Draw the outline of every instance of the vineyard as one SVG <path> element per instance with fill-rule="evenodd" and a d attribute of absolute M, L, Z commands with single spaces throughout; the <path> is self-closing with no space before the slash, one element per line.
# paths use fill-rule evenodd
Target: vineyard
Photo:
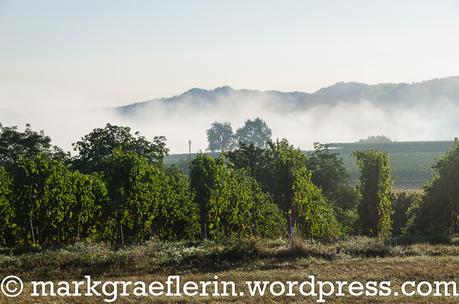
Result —
<path fill-rule="evenodd" d="M 444 154 L 452 145 L 453 141 L 428 141 L 424 142 L 402 142 L 380 143 L 367 144 L 361 143 L 336 143 L 328 145 L 333 153 L 337 153 L 339 157 L 343 160 L 346 170 L 350 175 L 352 180 L 356 182 L 359 176 L 359 172 L 352 154 L 354 151 L 373 149 L 386 152 L 389 154 L 394 182 L 394 187 L 400 189 L 420 189 L 432 176 L 432 171 L 431 167 L 435 164 L 436 159 Z M 188 164 L 187 160 L 195 158 L 196 154 L 174 154 L 166 157 L 165 162 L 168 165 L 177 165 L 186 173 L 188 173 Z M 214 157 L 218 157 L 218 153 L 208 153 Z"/>
<path fill-rule="evenodd" d="M 397 142 L 378 144 L 379 143 L 369 144 L 353 143 L 331 144 L 330 148 L 342 158 L 346 168 L 354 182 L 358 179 L 359 174 L 357 166 L 355 164 L 355 160 L 352 156 L 352 152 L 362 150 L 374 149 L 388 153 L 391 164 L 393 178 L 394 178 L 394 187 L 404 189 L 417 189 L 424 185 L 432 176 L 432 167 L 435 163 L 436 159 L 443 155 L 452 145 L 453 141 L 434 141 L 430 142 Z"/>
<path fill-rule="evenodd" d="M 169 155 L 166 138 L 161 136 L 148 139 L 127 127 L 108 124 L 90 132 L 74 144 L 75 155 L 51 144 L 51 138 L 27 125 L 24 131 L 15 126 L 0 126 L 0 277 L 13 273 L 27 280 L 72 278 L 90 275 L 107 281 L 121 277 L 150 280 L 154 277 L 164 278 L 168 274 L 180 274 L 187 280 L 206 279 L 210 272 L 243 285 L 244 281 L 259 278 L 273 280 L 300 279 L 311 274 L 324 279 L 350 279 L 349 268 L 354 272 L 352 278 L 365 282 L 372 279 L 381 280 L 389 272 L 395 288 L 410 276 L 409 268 L 397 269 L 397 264 L 408 262 L 415 266 L 419 278 L 425 278 L 443 262 L 458 259 L 459 222 L 457 196 L 459 157 L 459 142 L 425 142 L 370 144 L 314 144 L 314 150 L 305 152 L 292 145 L 285 139 L 272 141 L 269 134 L 254 144 L 252 130 L 239 130 L 238 142 L 218 143 L 219 152 L 177 155 Z M 443 268 L 434 278 L 459 278 L 457 271 Z M 400 188 L 418 188 L 425 184 L 424 191 L 404 191 Z M 32 300 L 25 295 L 17 303 L 27 303 Z M 276 297 L 268 296 L 265 301 L 276 301 Z M 262 298 L 238 299 L 251 302 Z M 433 298 L 425 298 L 425 303 L 431 303 Z M 153 297 L 152 301 L 169 301 Z M 23 287 L 30 293 L 30 284 Z M 343 303 L 352 299 L 340 298 Z M 267 128 L 262 120 L 257 123 Z M 199 299 L 214 302 L 210 298 Z"/>

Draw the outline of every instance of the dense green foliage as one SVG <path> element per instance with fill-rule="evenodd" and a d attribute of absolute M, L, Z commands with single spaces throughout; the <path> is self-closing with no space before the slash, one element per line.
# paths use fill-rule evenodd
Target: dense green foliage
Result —
<path fill-rule="evenodd" d="M 208 145 L 207 150 L 213 152 L 223 152 L 232 150 L 238 147 L 242 144 L 247 145 L 253 145 L 260 148 L 266 148 L 268 143 L 271 139 L 272 134 L 271 130 L 265 121 L 259 118 L 256 118 L 252 120 L 249 119 L 245 121 L 244 126 L 238 129 L 234 134 L 230 122 L 214 122 L 207 131 L 207 137 Z"/>
<path fill-rule="evenodd" d="M 338 154 L 331 152 L 325 144 L 314 143 L 315 150 L 307 155 L 307 167 L 311 169 L 312 173 L 311 181 L 322 190 L 327 199 L 334 208 L 337 219 L 341 224 L 344 232 L 349 233 L 356 230 L 357 214 L 357 207 L 359 200 L 359 193 L 351 184 L 350 176 L 347 172 L 342 159 L 338 157 Z"/>
<path fill-rule="evenodd" d="M 110 157 L 113 151 L 117 149 L 124 151 L 130 151 L 142 156 L 152 162 L 157 163 L 161 163 L 168 152 L 165 141 L 165 137 L 161 136 L 154 137 L 152 141 L 148 141 L 144 136 L 139 136 L 138 131 L 132 136 L 130 127 L 125 127 L 108 124 L 103 128 L 99 128 L 95 129 L 79 141 L 73 144 L 74 150 L 78 152 L 78 156 L 73 161 L 74 167 L 84 172 L 104 171 L 105 160 Z"/>
<path fill-rule="evenodd" d="M 459 141 L 456 140 L 452 148 L 448 151 L 444 157 L 440 158 L 433 168 L 435 173 L 432 181 L 425 186 L 425 193 L 423 196 L 422 202 L 415 212 L 415 218 L 411 228 L 413 233 L 418 234 L 426 234 L 449 235 L 458 232 L 459 216 Z"/>
<path fill-rule="evenodd" d="M 0 165 L 10 168 L 22 158 L 25 157 L 33 157 L 38 154 L 45 154 L 50 158 L 68 161 L 69 154 L 64 153 L 61 149 L 51 144 L 51 138 L 42 132 L 37 132 L 31 129 L 31 125 L 27 124 L 25 130 L 22 132 L 18 130 L 17 126 L 8 127 L 0 125 Z"/>
<path fill-rule="evenodd" d="M 162 168 L 142 157 L 132 152 L 126 152 L 116 149 L 107 161 L 106 179 L 108 184 L 111 203 L 104 218 L 111 219 L 105 224 L 108 239 L 112 238 L 122 245 L 127 240 L 137 242 L 148 240 L 152 236 L 156 236 L 161 239 L 171 239 L 194 238 L 196 234 L 195 223 L 197 215 L 197 210 L 192 203 L 192 199 L 183 183 L 183 178 L 175 171 L 165 172 Z"/>
<path fill-rule="evenodd" d="M 327 238 L 339 236 L 341 232 L 332 207 L 327 201 L 321 190 L 311 181 L 311 172 L 306 165 L 306 156 L 299 150 L 290 145 L 286 140 L 274 142 L 269 142 L 267 149 L 261 149 L 252 144 L 248 145 L 242 144 L 240 148 L 226 154 L 228 158 L 238 168 L 243 168 L 262 184 L 264 191 L 270 193 L 288 220 L 290 229 L 290 235 L 293 239 L 295 227 L 303 237 L 323 237 Z"/>
<path fill-rule="evenodd" d="M 401 192 L 396 194 L 395 200 L 393 202 L 393 206 L 394 212 L 392 216 L 392 222 L 393 220 L 392 228 L 393 226 L 392 232 L 393 236 L 400 236 L 406 234 L 406 229 L 411 225 L 412 217 L 413 208 L 417 208 L 417 206 L 420 200 L 420 195 L 416 193 Z"/>
<path fill-rule="evenodd" d="M 435 164 L 436 160 L 448 151 L 453 143 L 452 141 L 440 141 L 436 142 L 402 142 L 380 143 L 349 143 L 327 144 L 328 147 L 337 154 L 343 161 L 346 169 L 355 183 L 361 174 L 356 164 L 352 153 L 356 151 L 372 150 L 376 150 L 389 153 L 392 175 L 394 182 L 394 187 L 401 189 L 419 189 L 432 178 L 432 172 L 431 167 Z"/>
<path fill-rule="evenodd" d="M 70 171 L 61 161 L 49 159 L 47 155 L 39 154 L 32 158 L 22 158 L 12 172 L 13 180 L 13 192 L 14 196 L 12 200 L 14 208 L 17 227 L 16 242 L 20 244 L 35 243 L 43 244 L 66 243 L 91 236 L 95 231 L 96 224 L 100 218 L 100 210 L 107 199 L 106 194 L 105 184 L 98 176 L 81 174 L 77 171 Z"/>
<path fill-rule="evenodd" d="M 387 153 L 370 149 L 354 153 L 361 175 L 356 189 L 345 167 L 344 161 L 326 145 L 315 144 L 315 151 L 305 153 L 289 144 L 287 140 L 269 141 L 270 130 L 261 119 L 256 125 L 262 127 L 263 133 L 252 126 L 253 120 L 246 124 L 249 139 L 221 154 L 199 154 L 187 163 L 189 176 L 185 175 L 179 167 L 166 167 L 163 161 L 168 152 L 164 137 L 155 137 L 150 141 L 137 133 L 132 134 L 129 128 L 107 124 L 104 128 L 95 129 L 73 145 L 77 154 L 73 157 L 51 144 L 51 140 L 42 132 L 33 131 L 28 125 L 23 132 L 16 127 L 0 127 L 0 246 L 19 246 L 64 245 L 86 240 L 106 241 L 118 246 L 146 242 L 152 238 L 162 241 L 209 239 L 213 241 L 239 239 L 276 238 L 290 235 L 292 247 L 298 238 L 331 239 L 359 233 L 388 239 L 392 234 L 398 240 L 410 238 L 440 236 L 445 239 L 458 233 L 459 203 L 459 144 L 456 140 L 451 150 L 434 165 L 434 178 L 426 185 L 424 194 L 404 193 L 393 196 L 390 160 Z M 265 147 L 259 139 L 268 140 Z"/>
<path fill-rule="evenodd" d="M 195 201 L 199 208 L 201 231 L 201 236 L 206 239 L 208 238 L 208 212 L 212 189 L 215 183 L 215 175 L 217 164 L 215 159 L 199 153 L 196 159 L 190 164 L 190 186 L 195 195 Z"/>
<path fill-rule="evenodd" d="M 247 119 L 243 127 L 239 128 L 236 132 L 235 137 L 235 142 L 239 143 L 248 144 L 252 144 L 257 147 L 261 148 L 265 148 L 268 144 L 271 139 L 272 134 L 272 130 L 270 129 L 265 121 L 259 118 L 253 120 Z"/>
<path fill-rule="evenodd" d="M 12 182 L 7 172 L 4 168 L 0 166 L 0 246 L 12 245 L 14 238 L 15 225 L 14 220 L 14 210 L 11 204 L 12 196 Z"/>
<path fill-rule="evenodd" d="M 214 159 L 204 155 L 199 155 L 191 164 L 190 180 L 191 188 L 196 194 L 196 201 L 200 207 L 201 227 L 201 234 L 206 238 L 216 238 L 220 239 L 229 237 L 233 235 L 244 236 L 254 236 L 277 237 L 282 236 L 286 227 L 285 222 L 278 208 L 273 202 L 270 196 L 263 192 L 257 182 L 242 171 L 233 168 L 231 164 L 222 159 Z"/>
<path fill-rule="evenodd" d="M 361 201 L 358 207 L 360 226 L 361 231 L 364 235 L 371 236 L 376 236 L 386 238 L 391 235 L 392 215 L 393 211 L 392 206 L 392 202 L 393 196 L 391 192 L 392 184 L 388 155 L 386 153 L 373 150 L 355 152 L 354 154 L 357 160 L 357 163 L 361 170 L 361 176 L 359 182 L 359 187 L 362 197 Z"/>
<path fill-rule="evenodd" d="M 394 181 L 394 188 L 399 189 L 419 189 L 432 178 L 432 171 L 431 167 L 435 164 L 437 159 L 443 155 L 451 148 L 453 141 L 436 141 L 434 142 L 394 142 L 382 144 L 380 143 L 348 143 L 326 144 L 329 150 L 339 158 L 343 163 L 346 171 L 350 176 L 350 183 L 356 184 L 360 175 L 360 171 L 355 162 L 355 158 L 352 155 L 353 152 L 373 149 L 388 153 L 390 158 L 392 177 Z M 190 156 L 187 152 L 187 154 L 172 154 L 167 156 L 164 161 L 167 166 L 176 165 L 183 169 L 184 173 L 188 173 L 188 160 Z M 208 154 L 217 157 L 219 153 L 210 153 Z M 314 151 L 305 151 L 309 155 Z M 191 158 L 195 158 L 196 154 L 191 154 Z"/>
<path fill-rule="evenodd" d="M 224 122 L 220 123 L 215 121 L 207 131 L 207 137 L 208 145 L 207 150 L 215 152 L 215 151 L 222 152 L 232 149 L 234 141 L 233 135 L 233 131 L 230 122 Z"/>

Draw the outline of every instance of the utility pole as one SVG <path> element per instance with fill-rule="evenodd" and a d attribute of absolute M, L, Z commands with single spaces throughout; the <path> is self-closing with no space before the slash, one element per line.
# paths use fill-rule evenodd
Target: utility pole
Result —
<path fill-rule="evenodd" d="M 188 160 L 190 163 L 191 159 L 191 140 L 189 140 L 188 143 L 189 147 Z"/>

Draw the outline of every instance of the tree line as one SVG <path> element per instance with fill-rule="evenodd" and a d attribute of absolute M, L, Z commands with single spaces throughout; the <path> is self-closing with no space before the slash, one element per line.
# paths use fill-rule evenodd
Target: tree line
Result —
<path fill-rule="evenodd" d="M 458 231 L 459 194 L 459 144 L 456 140 L 453 147 L 436 165 L 434 178 L 426 187 L 423 195 L 393 193 L 389 160 L 386 153 L 373 150 L 354 153 L 361 175 L 358 186 L 352 185 L 341 159 L 324 145 L 316 143 L 312 152 L 306 153 L 292 146 L 285 139 L 273 141 L 268 137 L 265 144 L 243 141 L 231 149 L 224 149 L 218 158 L 202 153 L 190 162 L 189 177 L 176 167 L 166 167 L 163 162 L 168 153 L 165 137 L 158 136 L 150 140 L 127 127 L 108 124 L 104 127 L 95 129 L 73 144 L 74 156 L 51 144 L 51 139 L 42 132 L 34 131 L 28 124 L 23 132 L 16 127 L 0 126 L 0 246 L 67 244 L 86 239 L 110 242 L 117 245 L 140 243 L 152 238 L 163 240 L 227 239 L 236 236 L 240 238 L 277 238 L 281 237 L 327 239 L 360 234 L 387 239 L 396 236 L 450 236 Z M 249 134 L 259 139 L 254 128 Z"/>
<path fill-rule="evenodd" d="M 254 144 L 256 147 L 265 148 L 271 139 L 272 131 L 266 122 L 258 117 L 253 120 L 249 119 L 245 121 L 244 126 L 238 129 L 234 133 L 230 122 L 216 122 L 212 123 L 210 128 L 206 131 L 208 144 L 207 151 L 216 152 L 223 152 L 237 148 L 240 143 L 245 144 Z"/>

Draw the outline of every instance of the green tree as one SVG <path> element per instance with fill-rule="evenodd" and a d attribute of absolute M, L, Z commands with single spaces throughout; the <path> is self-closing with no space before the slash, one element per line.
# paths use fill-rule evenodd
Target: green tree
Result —
<path fill-rule="evenodd" d="M 21 157 L 32 157 L 40 153 L 45 154 L 56 159 L 67 160 L 68 154 L 64 153 L 61 149 L 51 144 L 51 138 L 45 135 L 43 131 L 39 132 L 32 130 L 30 125 L 26 123 L 26 127 L 23 132 L 19 131 L 17 126 L 5 127 L 0 124 L 0 163 L 9 168 L 15 164 Z"/>
<path fill-rule="evenodd" d="M 163 239 L 172 239 L 193 238 L 195 234 L 197 225 L 197 210 L 190 195 L 183 191 L 187 188 L 182 176 L 172 172 L 167 175 L 162 166 L 155 164 L 131 151 L 126 152 L 116 149 L 107 161 L 106 168 L 106 176 L 111 202 L 109 206 L 104 211 L 107 229 L 104 234 L 121 246 L 128 242 L 142 242 L 153 236 Z"/>
<path fill-rule="evenodd" d="M 254 202 L 250 212 L 252 217 L 252 235 L 253 235 L 265 238 L 278 238 L 287 236 L 287 221 L 270 194 L 262 191 L 261 187 L 257 181 L 251 178 L 250 183 L 252 186 L 252 190 Z"/>
<path fill-rule="evenodd" d="M 359 181 L 359 187 L 362 198 L 358 208 L 360 227 L 361 225 L 361 232 L 365 235 L 374 237 L 376 236 L 385 238 L 390 237 L 391 233 L 393 208 L 392 205 L 393 195 L 391 191 L 392 185 L 391 171 L 389 159 L 387 153 L 374 150 L 358 151 L 353 153 L 357 160 L 357 164 L 361 171 L 361 175 Z"/>
<path fill-rule="evenodd" d="M 232 149 L 233 145 L 233 131 L 230 122 L 224 122 L 220 123 L 215 121 L 207 131 L 207 138 L 208 144 L 207 151 L 217 152 L 215 151 L 223 152 Z"/>
<path fill-rule="evenodd" d="M 247 119 L 244 126 L 238 129 L 235 134 L 235 140 L 238 144 L 242 143 L 247 144 L 252 144 L 259 148 L 263 148 L 267 147 L 268 142 L 271 140 L 272 132 L 271 130 L 265 121 L 259 118 L 253 120 Z"/>
<path fill-rule="evenodd" d="M 165 171 L 161 179 L 163 187 L 161 191 L 162 198 L 159 205 L 156 216 L 153 222 L 153 232 L 159 239 L 172 241 L 185 239 L 192 240 L 198 236 L 200 231 L 198 206 L 195 203 L 193 195 L 189 190 L 189 180 L 178 168 L 172 168 Z"/>
<path fill-rule="evenodd" d="M 70 212 L 70 207 L 74 199 L 70 182 L 70 173 L 61 161 L 50 159 L 48 155 L 40 153 L 32 157 L 22 157 L 17 163 L 13 170 L 14 192 L 14 208 L 19 231 L 18 243 L 23 244 L 46 244 L 63 242 L 68 235 L 67 216 Z"/>
<path fill-rule="evenodd" d="M 290 214 L 296 213 L 295 217 L 291 216 L 291 223 L 296 223 L 301 235 L 314 238 L 334 238 L 341 235 L 341 229 L 336 219 L 333 207 L 327 202 L 326 198 L 322 193 L 320 189 L 311 182 L 311 172 L 303 165 L 292 170 L 293 178 L 293 199 L 291 203 L 291 209 Z M 291 237 L 293 240 L 293 234 L 294 230 L 291 226 Z"/>
<path fill-rule="evenodd" d="M 15 221 L 18 225 L 19 232 L 17 242 L 21 244 L 58 244 L 67 243 L 94 235 L 100 209 L 106 200 L 106 192 L 104 182 L 98 177 L 70 171 L 62 161 L 50 159 L 46 154 L 38 154 L 34 157 L 24 157 L 20 159 L 13 171 L 14 183 L 14 197 Z"/>
<path fill-rule="evenodd" d="M 210 234 L 215 238 L 225 238 L 233 235 L 241 237 L 258 236 L 262 235 L 269 238 L 280 236 L 285 229 L 285 219 L 283 219 L 280 211 L 273 203 L 269 196 L 263 193 L 255 180 L 247 175 L 242 171 L 233 169 L 227 162 L 220 162 L 217 168 L 216 175 L 216 182 L 212 190 L 209 202 L 209 209 L 208 213 Z"/>
<path fill-rule="evenodd" d="M 138 132 L 133 135 L 130 128 L 108 124 L 103 128 L 97 128 L 85 136 L 79 141 L 73 144 L 74 150 L 78 152 L 77 156 L 74 160 L 74 166 L 82 172 L 101 172 L 105 170 L 106 159 L 110 157 L 115 148 L 126 152 L 130 151 L 147 158 L 150 162 L 157 163 L 162 163 L 164 158 L 168 152 L 166 146 L 165 137 L 161 136 L 154 137 L 152 141 L 148 141 L 144 136 L 140 136 Z"/>
<path fill-rule="evenodd" d="M 459 231 L 459 181 L 459 141 L 456 139 L 450 150 L 442 157 L 437 162 L 433 167 L 433 175 L 432 179 L 424 188 L 424 194 L 422 197 L 419 208 L 415 209 L 413 222 L 409 229 L 411 233 L 417 234 L 423 236 L 432 236 L 446 238 Z"/>
<path fill-rule="evenodd" d="M 396 194 L 395 199 L 393 202 L 393 206 L 394 212 L 392 216 L 392 220 L 393 224 L 392 233 L 395 236 L 399 236 L 404 234 L 410 220 L 410 215 L 413 207 L 415 207 L 419 204 L 420 195 L 416 193 L 401 192 Z"/>
<path fill-rule="evenodd" d="M 50 162 L 49 158 L 42 154 L 38 154 L 33 157 L 22 157 L 13 171 L 14 188 L 14 205 L 16 218 L 15 222 L 18 224 L 19 234 L 18 243 L 22 244 L 26 244 L 30 243 L 35 244 L 39 243 L 40 238 L 36 226 L 42 224 L 39 218 L 39 212 L 44 195 L 45 182 L 49 174 L 50 168 Z"/>
<path fill-rule="evenodd" d="M 268 179 L 269 189 L 272 189 L 275 199 L 289 216 L 290 232 L 290 239 L 294 239 L 295 226 L 298 225 L 303 236 L 308 237 L 335 237 L 339 235 L 339 230 L 333 210 L 327 202 L 320 189 L 311 182 L 312 173 L 306 166 L 306 156 L 299 150 L 290 145 L 286 139 L 275 143 L 270 143 L 267 151 L 268 155 L 268 173 L 265 175 Z M 326 217 L 326 221 L 321 220 Z"/>
<path fill-rule="evenodd" d="M 190 186 L 195 194 L 196 203 L 200 206 L 202 236 L 220 239 L 236 235 L 244 237 L 254 236 L 275 237 L 281 236 L 285 230 L 285 222 L 279 209 L 273 202 L 271 196 L 263 192 L 257 181 L 246 174 L 246 170 L 236 170 L 224 158 L 216 159 L 200 154 L 191 164 Z"/>
<path fill-rule="evenodd" d="M 106 232 L 111 233 L 108 237 L 116 243 L 123 246 L 125 241 L 132 242 L 144 240 L 151 235 L 151 230 L 152 218 L 155 213 L 154 205 L 150 203 L 154 200 L 155 196 L 160 194 L 158 185 L 154 179 L 158 176 L 158 168 L 152 165 L 145 159 L 131 151 L 126 151 L 119 149 L 115 149 L 105 163 L 105 175 L 111 200 L 109 208 L 105 210 L 107 222 L 105 226 L 112 228 Z"/>
<path fill-rule="evenodd" d="M 344 231 L 349 233 L 356 229 L 356 222 L 358 217 L 357 212 L 357 207 L 359 200 L 359 193 L 351 184 L 350 177 L 345 168 L 343 161 L 337 154 L 330 151 L 327 146 L 319 143 L 314 143 L 314 151 L 308 154 L 306 162 L 307 166 L 312 172 L 311 181 L 322 190 L 328 201 L 335 209 L 337 219 L 343 227 Z"/>
<path fill-rule="evenodd" d="M 12 204 L 12 181 L 9 175 L 5 169 L 0 166 L 0 246 L 5 246 L 14 244 L 14 239 L 16 227 L 14 220 L 15 215 L 14 210 Z"/>
<path fill-rule="evenodd" d="M 217 166 L 217 161 L 213 158 L 201 153 L 190 163 L 190 187 L 194 194 L 195 201 L 199 208 L 201 231 L 202 238 L 207 239 L 208 237 L 208 207 L 212 189 L 215 183 L 215 174 Z"/>
<path fill-rule="evenodd" d="M 104 228 L 99 225 L 103 221 L 102 212 L 103 208 L 108 204 L 108 190 L 105 182 L 101 176 L 96 174 L 92 175 L 85 174 L 75 171 L 70 174 L 70 185 L 73 190 L 71 204 L 67 219 L 70 225 L 69 229 L 70 233 L 68 240 L 78 241 L 79 240 L 91 237 L 96 237 L 99 231 Z"/>
<path fill-rule="evenodd" d="M 262 179 L 261 175 L 265 173 L 264 165 L 266 164 L 265 159 L 265 149 L 260 148 L 256 146 L 252 143 L 248 144 L 244 143 L 240 143 L 239 147 L 235 150 L 226 152 L 225 156 L 230 162 L 234 164 L 236 168 L 242 168 L 247 169 L 250 176 L 254 177 L 258 180 Z"/>
<path fill-rule="evenodd" d="M 306 166 L 306 157 L 304 153 L 292 146 L 285 139 L 277 142 L 268 142 L 268 149 L 261 149 L 251 145 L 241 145 L 241 148 L 227 154 L 229 158 L 237 168 L 243 168 L 261 183 L 263 190 L 271 194 L 274 200 L 289 220 L 289 233 L 292 241 L 294 237 L 295 225 L 304 237 L 335 237 L 340 234 L 334 211 L 318 187 L 311 182 L 311 173 Z"/>

